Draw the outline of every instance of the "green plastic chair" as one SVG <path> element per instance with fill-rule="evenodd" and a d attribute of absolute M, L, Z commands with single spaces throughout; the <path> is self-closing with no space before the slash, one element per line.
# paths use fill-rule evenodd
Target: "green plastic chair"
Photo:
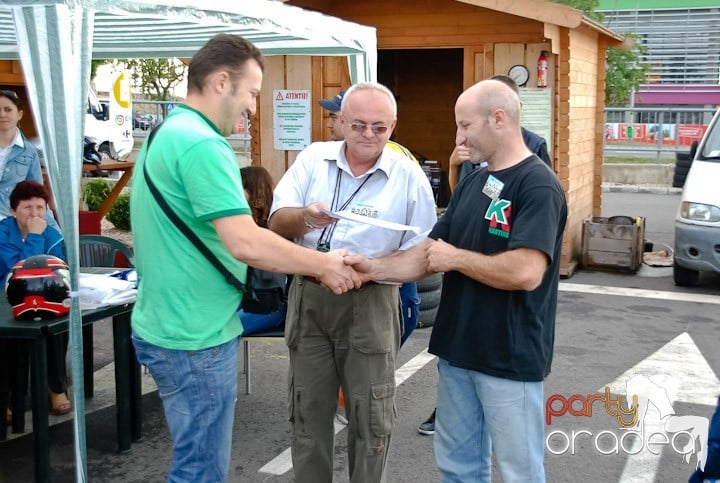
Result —
<path fill-rule="evenodd" d="M 122 242 L 113 238 L 101 235 L 79 235 L 79 254 L 80 258 L 79 262 L 81 267 L 114 267 L 123 265 L 116 265 L 117 258 L 116 257 L 118 253 L 122 254 L 127 261 L 127 266 L 134 267 L 134 257 L 132 249 Z"/>
<path fill-rule="evenodd" d="M 134 257 L 132 249 L 122 242 L 110 237 L 99 235 L 79 235 L 79 259 L 80 267 L 107 267 L 126 266 L 134 268 Z M 82 328 L 84 351 L 83 351 L 85 371 L 84 377 L 85 397 L 92 397 L 94 393 L 93 356 L 94 339 L 93 334 L 93 325 L 87 325 Z M 116 263 L 118 253 L 122 254 L 127 261 L 127 264 Z"/>

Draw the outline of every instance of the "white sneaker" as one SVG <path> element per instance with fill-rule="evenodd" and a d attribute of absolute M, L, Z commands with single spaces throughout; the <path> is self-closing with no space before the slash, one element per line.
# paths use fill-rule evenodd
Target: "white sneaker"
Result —
<path fill-rule="evenodd" d="M 420 434 L 427 435 L 434 435 L 435 431 L 435 427 L 436 409 L 434 409 L 432 413 L 428 419 L 424 422 L 419 425 L 417 429 Z"/>

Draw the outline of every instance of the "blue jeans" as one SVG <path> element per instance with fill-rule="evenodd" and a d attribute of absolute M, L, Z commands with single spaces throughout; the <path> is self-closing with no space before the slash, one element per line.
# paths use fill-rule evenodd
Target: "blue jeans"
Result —
<path fill-rule="evenodd" d="M 418 295 L 417 284 L 416 282 L 409 282 L 402 285 L 399 289 L 403 313 L 403 332 L 401 338 L 401 347 L 417 326 L 419 315 L 419 309 L 420 299 Z"/>
<path fill-rule="evenodd" d="M 171 350 L 162 348 L 146 342 L 133 332 L 132 339 L 139 363 L 147 367 L 158 386 L 173 443 L 173 459 L 167 482 L 226 482 L 229 467 L 235 404 L 237 399 L 238 337 L 218 346 L 196 351 Z"/>
<path fill-rule="evenodd" d="M 438 364 L 439 374 L 437 407 L 434 442 L 436 460 L 443 483 L 456 482 L 491 482 L 491 453 L 493 449 L 504 483 L 528 482 L 541 483 L 545 481 L 543 462 L 544 452 L 543 382 L 523 382 L 495 377 L 479 372 L 451 366 L 446 360 L 440 359 Z"/>

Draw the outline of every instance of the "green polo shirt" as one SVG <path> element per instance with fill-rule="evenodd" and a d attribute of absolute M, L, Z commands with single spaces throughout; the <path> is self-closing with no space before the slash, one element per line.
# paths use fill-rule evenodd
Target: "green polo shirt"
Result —
<path fill-rule="evenodd" d="M 212 220 L 227 216 L 251 213 L 243 192 L 238 162 L 231 147 L 211 122 L 199 112 L 185 105 L 180 105 L 170 113 L 157 132 L 148 151 L 147 142 L 140 153 L 134 171 L 130 206 L 136 265 L 139 277 L 138 296 L 132 316 L 132 327 L 140 337 L 150 343 L 167 349 L 198 350 L 216 346 L 240 335 L 242 328 L 236 313 L 241 296 L 167 217 L 155 200 L 145 183 L 143 168 L 147 164 L 148 174 L 168 204 L 229 270 L 244 281 L 247 267 L 232 256 L 222 243 L 212 224 Z"/>

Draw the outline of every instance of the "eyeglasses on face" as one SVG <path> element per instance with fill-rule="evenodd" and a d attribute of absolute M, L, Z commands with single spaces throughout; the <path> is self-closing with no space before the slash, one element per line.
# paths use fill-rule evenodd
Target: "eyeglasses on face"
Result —
<path fill-rule="evenodd" d="M 383 134 L 387 132 L 390 127 L 385 125 L 379 124 L 375 124 L 369 125 L 365 123 L 354 122 L 350 124 L 351 129 L 355 132 L 364 133 L 368 127 L 375 134 Z"/>

